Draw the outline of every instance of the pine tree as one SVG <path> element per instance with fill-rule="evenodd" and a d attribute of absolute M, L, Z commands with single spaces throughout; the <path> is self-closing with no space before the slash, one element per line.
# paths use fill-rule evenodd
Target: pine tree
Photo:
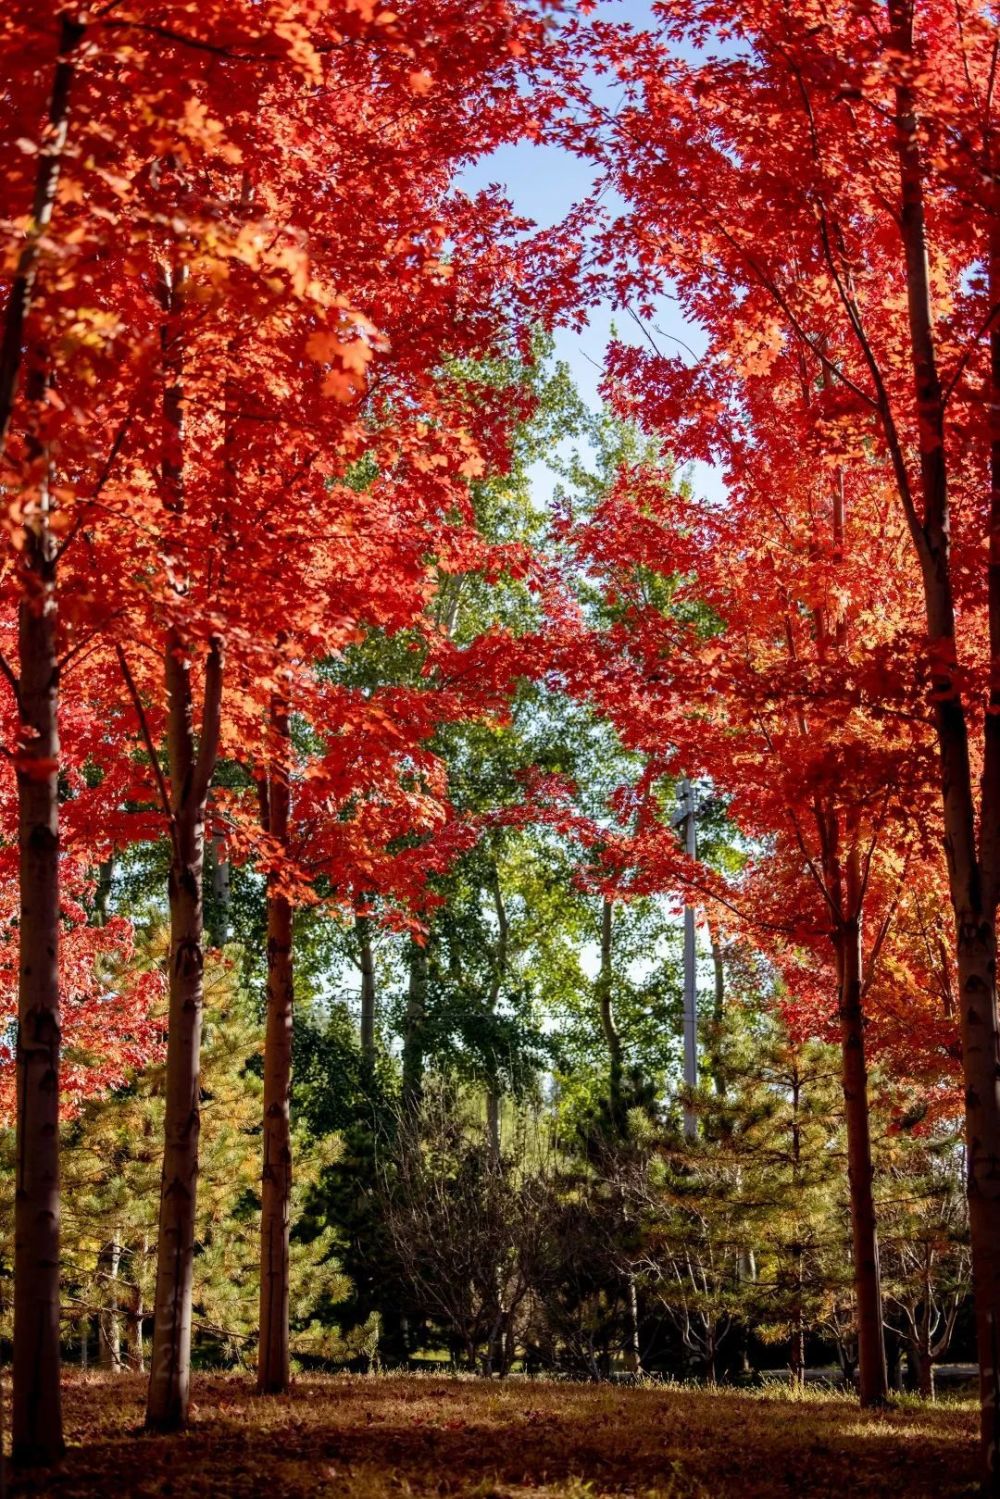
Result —
<path fill-rule="evenodd" d="M 66 1131 L 64 1164 L 64 1259 L 70 1306 L 75 1317 L 97 1318 L 111 1366 L 144 1367 L 143 1333 L 152 1310 L 163 1097 L 163 1063 L 139 1071 L 127 1086 L 88 1100 Z M 236 969 L 224 959 L 209 960 L 205 977 L 206 1002 L 200 1095 L 203 1118 L 193 1299 L 195 1338 L 207 1357 L 243 1361 L 256 1335 L 259 1260 L 260 1118 L 262 1031 L 246 995 L 238 989 Z M 334 1255 L 332 1233 L 317 1229 L 305 1216 L 305 1205 L 323 1170 L 338 1153 L 335 1136 L 303 1137 L 293 1196 L 293 1223 L 301 1223 L 302 1232 L 293 1233 L 291 1260 L 293 1352 L 317 1356 L 344 1351 L 337 1334 L 316 1324 L 320 1309 L 345 1297 L 347 1286 Z"/>

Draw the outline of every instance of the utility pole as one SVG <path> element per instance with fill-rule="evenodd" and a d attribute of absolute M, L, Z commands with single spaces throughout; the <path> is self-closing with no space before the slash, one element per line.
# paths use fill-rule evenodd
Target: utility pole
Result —
<path fill-rule="evenodd" d="M 693 1093 L 697 1086 L 698 1076 L 697 1043 L 697 987 L 695 907 L 688 899 L 684 906 L 683 945 L 683 1013 L 684 1081 L 686 1090 Z M 697 837 L 694 789 L 686 778 L 678 786 L 678 814 L 675 825 L 684 827 L 685 851 L 689 858 L 696 858 Z M 687 1106 L 684 1113 L 684 1134 L 689 1141 L 697 1137 L 697 1115 Z"/>

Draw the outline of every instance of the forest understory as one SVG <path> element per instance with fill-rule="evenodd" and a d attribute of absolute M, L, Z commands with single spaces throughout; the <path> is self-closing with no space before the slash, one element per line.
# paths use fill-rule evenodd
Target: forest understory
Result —
<path fill-rule="evenodd" d="M 156 1496 L 336 1496 L 340 1499 L 378 1499 L 392 1495 L 459 1495 L 487 1499 L 591 1499 L 624 1494 L 643 1499 L 727 1499 L 847 1495 L 854 1499 L 904 1493 L 911 1499 L 948 1499 L 973 1492 L 976 1412 L 973 1401 L 928 1404 L 909 1397 L 883 1412 L 863 1412 L 846 1396 L 682 1387 L 621 1388 L 538 1380 L 495 1381 L 424 1376 L 342 1376 L 301 1378 L 289 1398 L 259 1398 L 249 1377 L 215 1376 L 199 1378 L 193 1391 L 192 1422 L 186 1433 L 167 1437 L 142 1434 L 145 1382 L 141 1376 L 69 1378 L 64 1399 L 69 1452 L 62 1464 L 16 1482 L 11 1494 L 76 1499 L 99 1495 Z"/>

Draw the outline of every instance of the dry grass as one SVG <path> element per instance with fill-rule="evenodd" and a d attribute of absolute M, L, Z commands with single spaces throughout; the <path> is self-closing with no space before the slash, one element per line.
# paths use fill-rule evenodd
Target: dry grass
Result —
<path fill-rule="evenodd" d="M 881 1415 L 864 1416 L 844 1397 L 793 1399 L 780 1392 L 762 1395 L 680 1388 L 623 1389 L 521 1381 L 502 1384 L 434 1377 L 302 1378 L 289 1399 L 258 1399 L 248 1379 L 206 1376 L 197 1380 L 192 1429 L 178 1437 L 149 1437 L 141 1433 L 144 1381 L 134 1376 L 114 1380 L 92 1376 L 66 1382 L 68 1456 L 59 1468 L 19 1481 L 13 1494 L 134 1499 L 171 1494 L 179 1499 L 226 1499 L 230 1497 L 363 1499 L 455 1495 L 474 1499 L 588 1499 L 627 1495 L 642 1499 L 770 1499 L 815 1496 L 947 1499 L 972 1492 L 975 1415 L 970 1404 L 932 1407 L 910 1403 Z"/>

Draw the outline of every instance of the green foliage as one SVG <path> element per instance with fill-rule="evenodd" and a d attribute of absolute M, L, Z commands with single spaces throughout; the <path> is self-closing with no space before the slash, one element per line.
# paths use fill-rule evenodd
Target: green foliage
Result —
<path fill-rule="evenodd" d="M 207 1359 L 243 1359 L 253 1349 L 259 1298 L 259 1210 L 262 1029 L 252 1006 L 237 985 L 237 969 L 228 961 L 210 961 L 206 970 L 200 1105 L 201 1120 L 194 1276 L 195 1348 Z M 147 1066 L 128 1087 L 88 1101 L 67 1130 L 63 1158 L 64 1193 L 63 1250 L 68 1306 L 75 1321 L 99 1319 L 104 1327 L 124 1334 L 123 1358 L 135 1364 L 141 1360 L 140 1336 L 153 1294 L 163 1118 L 163 1063 Z M 304 1209 L 322 1174 L 337 1158 L 340 1146 L 333 1131 L 297 1129 L 294 1137 L 292 1353 L 344 1356 L 344 1345 L 316 1320 L 319 1308 L 345 1296 L 346 1282 L 335 1258 L 332 1234 L 310 1222 Z"/>

